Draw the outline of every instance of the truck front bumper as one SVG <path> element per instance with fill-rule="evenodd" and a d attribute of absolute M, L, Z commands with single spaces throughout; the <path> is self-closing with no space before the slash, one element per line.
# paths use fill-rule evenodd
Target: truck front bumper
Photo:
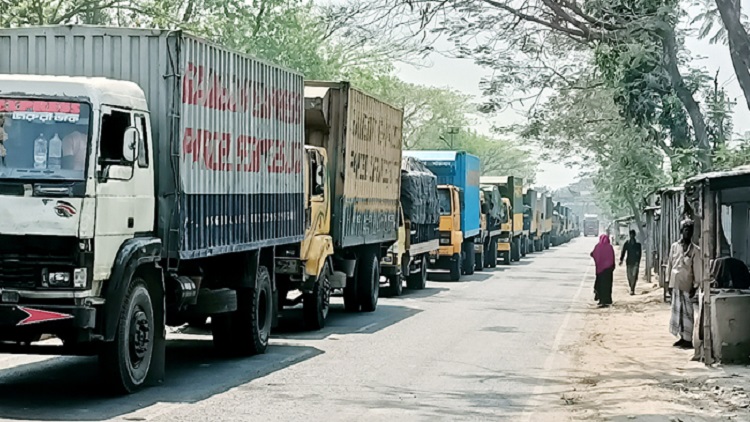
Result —
<path fill-rule="evenodd" d="M 53 334 L 74 329 L 94 329 L 96 324 L 96 308 L 87 306 L 34 305 L 20 304 L 0 304 L 0 340 L 14 337 L 19 334 L 39 332 L 46 334 Z"/>
<path fill-rule="evenodd" d="M 511 250 L 511 246 L 510 243 L 500 242 L 497 245 L 497 250 L 500 252 L 507 252 Z"/>

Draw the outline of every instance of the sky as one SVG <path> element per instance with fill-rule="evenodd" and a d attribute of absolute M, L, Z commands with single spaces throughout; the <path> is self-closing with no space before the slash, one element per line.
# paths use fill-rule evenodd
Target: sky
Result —
<path fill-rule="evenodd" d="M 481 102 L 481 93 L 479 89 L 479 80 L 490 73 L 485 69 L 475 64 L 470 60 L 449 58 L 434 52 L 428 59 L 426 66 L 416 67 L 404 64 L 397 65 L 397 75 L 405 81 L 418 84 L 452 88 L 473 96 Z M 712 76 L 718 69 L 720 83 L 726 88 L 729 95 L 736 100 L 734 121 L 735 132 L 742 134 L 750 130 L 750 115 L 733 71 L 728 47 L 724 45 L 712 45 L 706 40 L 699 40 L 695 37 L 687 37 L 686 46 L 690 51 L 694 66 L 705 68 Z M 555 189 L 566 186 L 576 181 L 581 170 L 580 168 L 569 168 L 562 164 L 546 162 L 539 166 L 537 174 L 537 185 L 546 186 Z M 503 125 L 523 121 L 523 116 L 510 112 L 504 114 L 494 121 L 475 129 L 487 131 L 492 123 Z M 438 40 L 436 50 L 446 49 L 451 46 L 444 40 Z M 750 0 L 742 0 L 742 5 L 746 7 Z"/>

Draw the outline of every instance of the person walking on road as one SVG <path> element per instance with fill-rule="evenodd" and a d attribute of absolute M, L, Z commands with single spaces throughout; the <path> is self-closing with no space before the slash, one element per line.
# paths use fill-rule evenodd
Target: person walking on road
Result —
<path fill-rule="evenodd" d="M 700 248 L 692 242 L 694 223 L 688 219 L 681 224 L 681 239 L 672 244 L 669 257 L 667 273 L 668 281 L 671 292 L 671 308 L 670 333 L 680 338 L 674 345 L 675 347 L 688 348 L 693 348 L 694 307 L 692 301 L 697 291 L 701 272 L 701 259 Z"/>
<path fill-rule="evenodd" d="M 595 296 L 595 300 L 599 300 L 599 307 L 609 307 L 612 303 L 612 295 L 613 273 L 615 266 L 615 254 L 608 235 L 602 234 L 599 238 L 599 242 L 591 253 L 591 257 L 594 259 L 596 271 L 596 279 L 594 288 Z"/>
<path fill-rule="evenodd" d="M 642 248 L 641 243 L 637 242 L 635 230 L 630 230 L 630 239 L 623 244 L 619 265 L 622 266 L 624 259 L 626 263 L 627 277 L 630 289 L 630 295 L 635 295 L 635 289 L 639 272 L 639 265 L 642 253 Z"/>

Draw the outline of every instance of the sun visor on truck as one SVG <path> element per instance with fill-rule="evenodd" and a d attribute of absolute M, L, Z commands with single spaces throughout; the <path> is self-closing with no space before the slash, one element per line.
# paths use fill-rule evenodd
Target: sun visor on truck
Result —
<path fill-rule="evenodd" d="M 431 172 L 427 168 L 421 161 L 412 157 L 403 157 L 401 169 L 401 202 L 405 218 L 416 224 L 439 224 L 439 209 L 437 185 L 437 177 Z"/>

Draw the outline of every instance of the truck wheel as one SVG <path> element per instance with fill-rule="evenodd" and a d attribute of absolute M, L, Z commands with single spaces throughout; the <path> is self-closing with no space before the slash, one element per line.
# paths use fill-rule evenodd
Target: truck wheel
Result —
<path fill-rule="evenodd" d="M 357 278 L 356 277 L 352 278 L 347 278 L 347 282 L 345 287 L 343 290 L 344 307 L 347 312 L 359 312 L 360 308 L 359 301 L 357 295 Z"/>
<path fill-rule="evenodd" d="M 521 252 L 521 238 L 517 238 L 512 240 L 511 245 L 511 260 L 515 262 L 520 260 Z"/>
<path fill-rule="evenodd" d="M 449 267 L 450 277 L 450 281 L 459 281 L 461 274 L 462 260 L 460 254 L 454 254 L 453 258 L 450 263 L 450 269 Z"/>
<path fill-rule="evenodd" d="M 551 244 L 549 236 L 547 236 L 544 241 L 545 245 L 544 245 L 546 250 L 549 250 L 551 246 Z"/>
<path fill-rule="evenodd" d="M 329 265 L 326 261 L 317 280 L 313 285 L 312 292 L 304 294 L 303 299 L 303 316 L 306 327 L 311 330 L 319 330 L 324 328 L 326 319 L 329 311 L 330 301 L 330 280 L 329 282 L 330 270 Z"/>
<path fill-rule="evenodd" d="M 362 311 L 367 312 L 372 312 L 376 310 L 379 295 L 380 273 L 379 262 L 375 253 L 368 252 L 362 257 L 362 261 L 359 264 L 359 270 L 357 274 L 357 284 L 359 303 Z"/>
<path fill-rule="evenodd" d="M 509 251 L 507 251 L 503 253 L 503 264 L 506 265 L 510 265 L 511 263 L 511 252 Z"/>
<path fill-rule="evenodd" d="M 490 243 L 490 250 L 488 258 L 488 267 L 491 268 L 496 268 L 497 266 L 498 253 L 497 246 L 497 240 L 492 240 Z"/>
<path fill-rule="evenodd" d="M 255 288 L 242 288 L 237 290 L 237 311 L 212 315 L 212 330 L 214 346 L 223 354 L 245 356 L 265 353 L 270 335 L 273 313 L 273 298 L 270 275 L 265 266 L 259 266 L 255 278 Z M 250 276 L 246 270 L 245 278 Z"/>
<path fill-rule="evenodd" d="M 520 240 L 520 257 L 526 257 L 527 253 L 528 245 L 527 238 L 523 236 Z"/>
<path fill-rule="evenodd" d="M 415 274 L 410 274 L 407 278 L 407 288 L 417 290 L 421 290 L 426 287 L 427 275 L 427 257 L 423 255 L 422 260 L 421 268 L 419 272 Z"/>
<path fill-rule="evenodd" d="M 473 275 L 474 273 L 475 263 L 473 242 L 468 241 L 463 243 L 464 254 L 463 255 L 464 260 L 463 265 L 463 273 L 466 275 Z"/>
<path fill-rule="evenodd" d="M 481 250 L 483 251 L 479 253 L 475 253 L 475 271 L 483 271 L 486 263 L 486 254 L 484 250 Z"/>
<path fill-rule="evenodd" d="M 393 297 L 397 297 L 402 295 L 403 291 L 403 282 L 400 275 L 394 275 L 389 277 L 388 282 L 389 280 L 388 294 Z"/>
<path fill-rule="evenodd" d="M 154 334 L 156 330 L 154 318 L 154 311 L 150 293 L 145 282 L 142 278 L 136 278 L 132 281 L 122 307 L 114 341 L 105 343 L 99 356 L 99 360 L 108 386 L 118 393 L 132 393 L 143 387 L 148 376 L 154 350 Z"/>

